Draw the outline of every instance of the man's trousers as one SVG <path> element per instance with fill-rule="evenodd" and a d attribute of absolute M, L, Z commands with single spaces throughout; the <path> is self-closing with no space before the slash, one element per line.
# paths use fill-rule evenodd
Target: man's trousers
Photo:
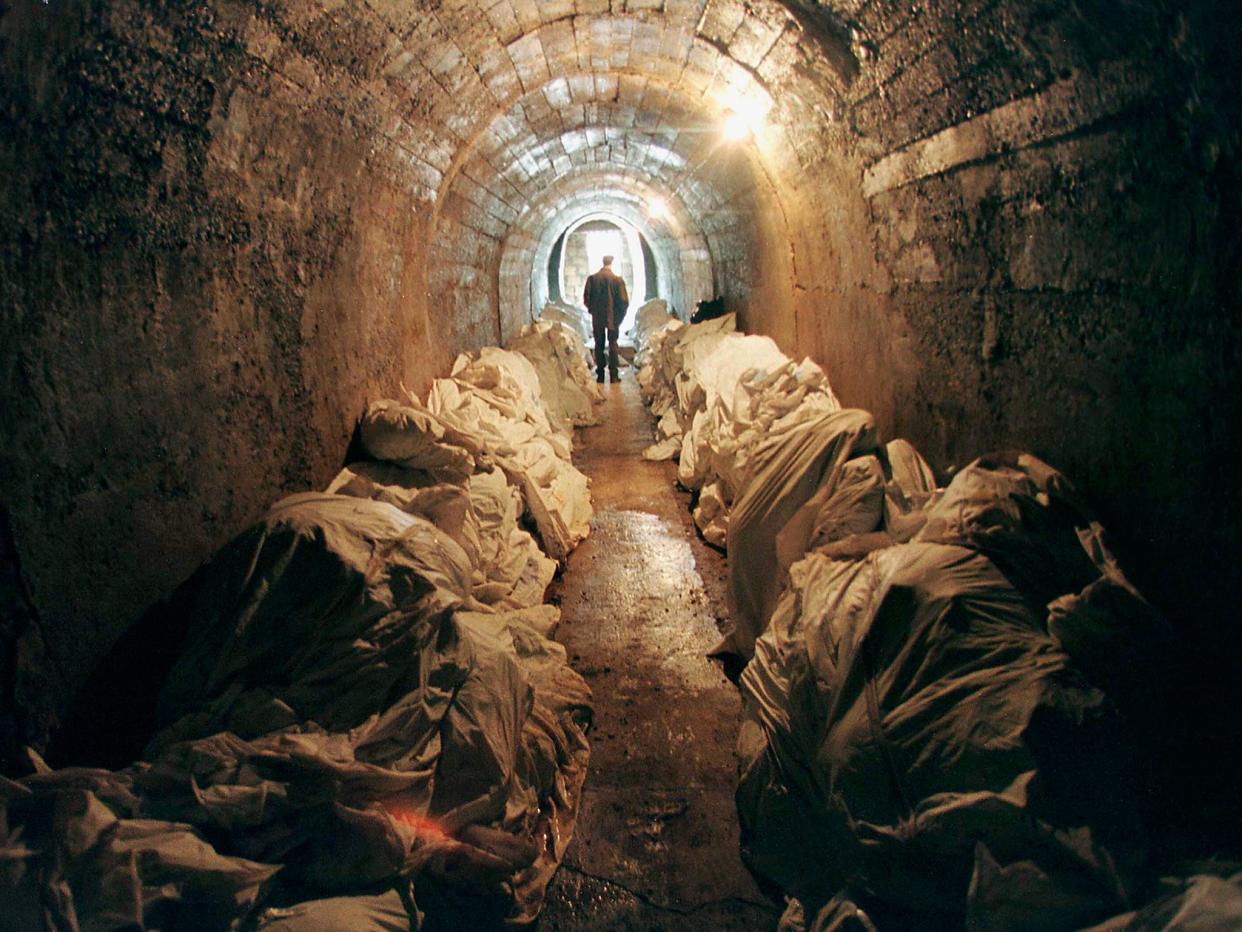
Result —
<path fill-rule="evenodd" d="M 597 377 L 602 378 L 605 370 L 605 336 L 607 340 L 607 357 L 608 371 L 613 378 L 617 378 L 619 374 L 618 349 L 619 327 L 608 327 L 605 318 L 601 316 L 592 318 L 594 337 L 594 351 Z"/>

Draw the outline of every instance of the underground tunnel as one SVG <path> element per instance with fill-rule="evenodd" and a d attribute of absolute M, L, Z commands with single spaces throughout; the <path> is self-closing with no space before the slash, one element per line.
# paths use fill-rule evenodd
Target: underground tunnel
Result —
<path fill-rule="evenodd" d="M 1237 18 L 1212 2 L 788 0 L 212 0 L 0 1 L 0 586 L 1 927 L 218 928 L 777 928 L 1024 929 L 1242 925 L 1239 675 L 1239 227 Z M 596 382 L 582 288 L 608 254 L 630 290 L 619 382 Z M 871 482 L 875 519 L 825 539 L 828 506 L 846 508 L 847 481 Z M 909 733 L 913 694 L 922 710 L 939 724 Z M 715 298 L 724 316 L 691 324 L 696 307 Z M 687 464 L 710 430 L 712 460 Z M 1097 626 L 1073 640 L 1066 618 Z M 926 484 L 902 498 L 901 474 Z"/>

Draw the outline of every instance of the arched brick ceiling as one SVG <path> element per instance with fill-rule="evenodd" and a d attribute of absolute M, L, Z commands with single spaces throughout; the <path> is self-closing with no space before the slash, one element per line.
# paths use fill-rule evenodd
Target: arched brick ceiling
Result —
<path fill-rule="evenodd" d="M 429 327 L 437 345 L 467 345 L 500 337 L 500 254 L 529 202 L 551 189 L 589 190 L 589 174 L 624 167 L 637 171 L 667 198 L 685 204 L 688 224 L 706 239 L 715 269 L 727 268 L 725 292 L 744 304 L 758 280 L 775 287 L 804 251 L 797 242 L 822 240 L 817 221 L 788 223 L 805 191 L 825 189 L 819 179 L 825 159 L 839 159 L 849 137 L 849 101 L 866 93 L 872 29 L 854 22 L 869 16 L 867 4 L 843 0 L 832 7 L 784 0 L 452 0 L 421 4 L 374 0 L 349 5 L 301 0 L 264 8 L 277 36 L 247 36 L 247 45 L 303 49 L 308 59 L 333 64 L 332 83 L 313 88 L 323 97 L 370 101 L 375 143 L 396 152 L 415 198 L 432 204 L 428 275 Z M 766 113 L 763 131 L 731 152 L 720 151 L 719 122 L 727 109 Z M 300 74 L 297 60 L 278 64 L 283 74 Z M 789 296 L 767 295 L 761 303 L 775 309 Z"/>
<path fill-rule="evenodd" d="M 779 2 L 743 2 L 526 3 L 506 1 L 485 6 L 443 4 L 431 17 L 440 28 L 423 24 L 411 33 L 429 44 L 425 55 L 403 55 L 401 68 L 425 67 L 439 89 L 422 105 L 425 117 L 443 117 L 456 146 L 437 192 L 430 287 L 435 303 L 454 306 L 453 321 L 466 317 L 481 335 L 485 318 L 504 316 L 499 293 L 528 294 L 526 285 L 500 282 L 490 294 L 484 282 L 520 273 L 512 258 L 524 251 L 533 264 L 559 230 L 530 228 L 529 205 L 548 194 L 569 196 L 585 207 L 593 189 L 604 199 L 597 177 L 623 168 L 644 182 L 649 195 L 683 206 L 685 235 L 705 242 L 716 262 L 732 260 L 741 271 L 738 289 L 744 292 L 750 272 L 739 258 L 757 255 L 753 244 L 765 235 L 755 220 L 762 197 L 774 198 L 781 186 L 792 193 L 806 186 L 791 125 L 807 130 L 808 106 L 824 120 L 837 109 L 831 84 L 809 69 L 819 39 Z M 720 126 L 728 110 L 768 115 L 759 134 L 733 147 L 722 145 Z M 773 91 L 792 83 L 799 89 L 779 102 Z M 472 296 L 462 289 L 462 282 L 481 284 Z M 787 241 L 761 252 L 789 252 Z M 677 295 L 684 304 L 710 294 Z M 691 276 L 698 288 L 710 274 Z M 857 64 L 847 46 L 843 57 Z M 526 275 L 541 273 L 535 263 Z"/>
<path fill-rule="evenodd" d="M 717 234 L 730 242 L 715 243 L 717 253 L 744 251 L 753 234 L 746 216 L 740 213 L 756 184 L 755 167 L 735 146 L 721 141 L 719 117 L 680 90 L 672 90 L 656 81 L 627 74 L 611 78 L 586 74 L 557 78 L 518 99 L 508 110 L 496 114 L 440 195 L 439 211 L 450 219 L 438 232 L 437 247 L 450 253 L 459 249 L 464 227 L 498 242 L 509 258 L 526 244 L 538 244 L 533 253 L 527 250 L 528 267 L 507 260 L 500 271 L 500 290 L 523 296 L 529 291 L 524 282 L 509 282 L 511 275 L 539 277 L 551 243 L 570 221 L 563 211 L 571 204 L 581 212 L 606 208 L 612 201 L 657 244 L 662 234 L 642 212 L 645 205 L 658 198 L 677 212 L 677 234 L 694 254 L 704 253 L 703 235 Z M 665 271 L 677 268 L 665 281 L 677 289 L 666 295 L 682 308 L 712 292 L 710 264 L 683 279 L 676 246 L 663 250 Z M 693 286 L 690 294 L 683 293 L 682 284 Z M 448 278 L 442 287 L 455 287 Z"/>
<path fill-rule="evenodd" d="M 242 29 L 245 45 L 264 60 L 280 45 L 279 71 L 294 77 L 305 70 L 308 89 L 331 96 L 372 99 L 375 113 L 400 113 L 401 120 L 376 121 L 373 131 L 406 152 L 418 193 L 433 201 L 454 187 L 465 164 L 488 159 L 496 175 L 542 148 L 550 166 L 564 165 L 554 151 L 563 124 L 606 126 L 627 137 L 630 152 L 649 151 L 648 165 L 660 162 L 657 146 L 676 153 L 679 127 L 671 117 L 653 131 L 638 115 L 657 119 L 666 109 L 665 96 L 677 95 L 704 124 L 717 120 L 724 99 L 772 100 L 771 133 L 759 142 L 766 168 L 778 182 L 797 181 L 799 171 L 821 160 L 825 149 L 857 145 L 875 157 L 1013 96 L 1016 88 L 1034 89 L 1054 79 L 1075 50 L 1063 41 L 1067 29 L 1091 28 L 1092 24 L 1052 21 L 1038 7 L 980 2 L 919 11 L 907 4 L 806 0 L 453 0 L 422 4 L 373 0 L 350 5 L 304 1 L 271 5 Z M 997 81 L 992 70 L 970 67 L 977 61 L 1003 61 L 1009 80 Z M 609 120 L 594 118 L 597 104 L 616 103 Z M 332 75 L 310 69 L 318 61 L 336 66 Z M 303 62 L 287 60 L 290 48 L 300 51 Z M 940 41 L 951 26 L 955 42 Z"/>
<path fill-rule="evenodd" d="M 702 183 L 713 156 L 728 157 L 722 150 L 719 115 L 703 113 L 705 107 L 648 79 L 627 77 L 612 83 L 591 81 L 589 87 L 604 83 L 603 93 L 620 93 L 617 89 L 632 86 L 637 103 L 617 97 L 592 96 L 554 110 L 548 102 L 550 88 L 570 86 L 568 79 L 559 78 L 522 99 L 492 120 L 451 182 L 465 176 L 517 211 L 571 170 L 592 165 L 621 165 L 636 169 L 671 192 L 697 203 L 698 212 L 711 211 L 728 199 L 731 193 Z M 662 98 L 658 101 L 649 100 L 653 91 Z M 732 186 L 744 183 L 740 178 Z"/>

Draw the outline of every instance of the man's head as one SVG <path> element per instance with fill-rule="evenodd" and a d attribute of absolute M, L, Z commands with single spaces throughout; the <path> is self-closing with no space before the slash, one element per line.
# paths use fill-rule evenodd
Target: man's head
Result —
<path fill-rule="evenodd" d="M 610 267 L 613 261 L 613 256 L 609 255 L 605 255 L 602 260 L 603 266 L 606 267 Z"/>

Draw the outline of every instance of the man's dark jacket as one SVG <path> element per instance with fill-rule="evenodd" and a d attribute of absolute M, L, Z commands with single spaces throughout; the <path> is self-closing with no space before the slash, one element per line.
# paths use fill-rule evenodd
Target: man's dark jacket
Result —
<path fill-rule="evenodd" d="M 624 280 L 615 274 L 610 267 L 605 266 L 587 278 L 584 290 L 583 300 L 595 322 L 602 321 L 609 327 L 618 328 L 624 319 L 629 301 Z"/>

